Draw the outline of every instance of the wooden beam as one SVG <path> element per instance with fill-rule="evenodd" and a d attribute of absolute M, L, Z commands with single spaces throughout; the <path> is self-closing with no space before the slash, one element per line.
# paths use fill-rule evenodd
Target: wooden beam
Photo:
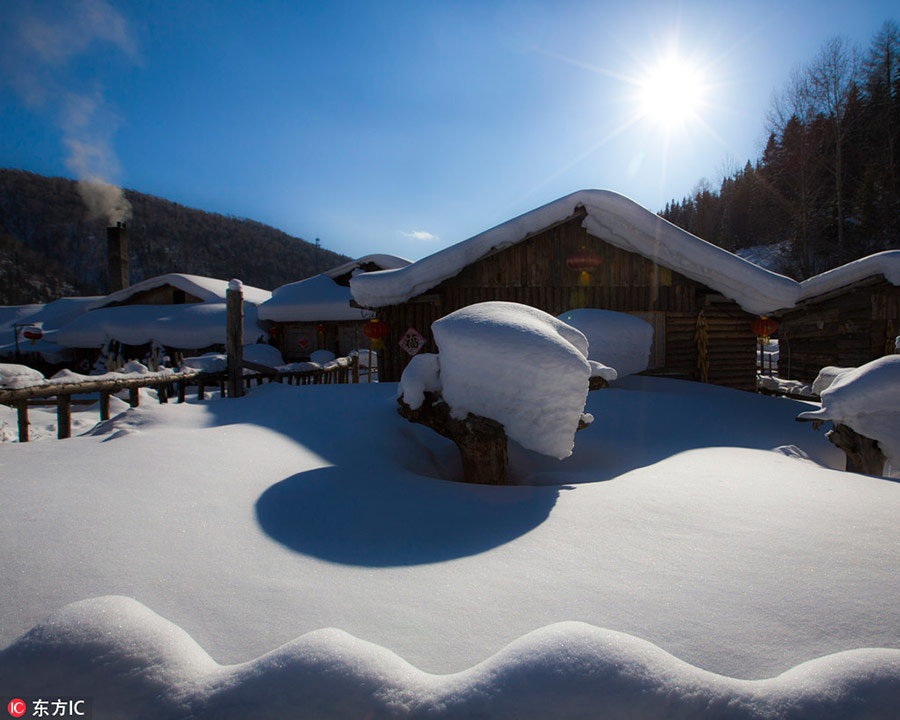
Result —
<path fill-rule="evenodd" d="M 242 287 L 239 281 L 232 280 L 226 293 L 226 337 L 228 392 L 228 397 L 239 397 L 244 395 L 244 390 L 242 373 L 243 319 L 243 294 Z"/>

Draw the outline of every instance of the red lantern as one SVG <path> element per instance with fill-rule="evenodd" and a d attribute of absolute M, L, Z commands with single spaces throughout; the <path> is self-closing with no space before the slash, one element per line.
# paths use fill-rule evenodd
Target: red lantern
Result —
<path fill-rule="evenodd" d="M 24 329 L 23 336 L 27 339 L 33 344 L 38 340 L 42 338 L 43 334 L 42 330 L 39 327 L 31 326 Z"/>
<path fill-rule="evenodd" d="M 775 333 L 777 329 L 777 323 L 771 318 L 765 316 L 761 316 L 752 323 L 751 329 L 757 337 L 768 337 Z"/>
<path fill-rule="evenodd" d="M 599 254 L 584 248 L 583 248 L 567 256 L 566 263 L 568 268 L 574 270 L 589 270 L 598 267 L 602 264 L 602 258 Z"/>
<path fill-rule="evenodd" d="M 279 334 L 279 328 L 277 325 L 273 325 L 273 326 L 269 328 L 267 332 L 272 338 L 276 338 Z"/>
<path fill-rule="evenodd" d="M 381 321 L 376 319 L 372 319 L 361 328 L 364 336 L 371 340 L 380 340 L 387 334 L 387 325 Z"/>
<path fill-rule="evenodd" d="M 317 333 L 322 334 L 324 334 L 326 330 L 326 327 L 324 323 L 318 323 L 316 327 Z"/>

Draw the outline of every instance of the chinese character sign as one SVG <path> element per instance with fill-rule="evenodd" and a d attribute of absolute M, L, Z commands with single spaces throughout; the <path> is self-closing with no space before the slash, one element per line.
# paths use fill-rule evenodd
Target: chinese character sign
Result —
<path fill-rule="evenodd" d="M 399 342 L 400 347 L 411 356 L 416 355 L 423 348 L 427 341 L 415 328 L 410 327 L 402 337 Z"/>

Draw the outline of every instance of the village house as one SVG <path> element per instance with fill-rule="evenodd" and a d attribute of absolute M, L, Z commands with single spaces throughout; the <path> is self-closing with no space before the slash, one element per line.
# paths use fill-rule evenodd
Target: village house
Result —
<path fill-rule="evenodd" d="M 83 372 L 90 370 L 101 354 L 111 354 L 123 360 L 149 358 L 154 352 L 167 354 L 172 358 L 224 348 L 226 340 L 226 296 L 228 281 L 180 273 L 170 273 L 145 280 L 102 297 L 88 306 L 88 311 L 60 329 L 54 340 L 75 353 L 75 368 Z M 257 322 L 257 306 L 272 297 L 269 291 L 244 285 L 244 344 L 266 339 Z"/>
<path fill-rule="evenodd" d="M 438 352 L 431 331 L 432 322 L 457 309 L 480 301 L 503 300 L 531 305 L 556 316 L 576 308 L 597 308 L 629 313 L 648 321 L 655 329 L 648 372 L 751 390 L 756 388 L 756 339 L 750 326 L 757 317 L 794 304 L 799 288 L 795 281 L 769 271 L 683 231 L 625 197 L 609 191 L 589 190 L 573 193 L 400 269 L 354 276 L 349 285 L 358 306 L 373 311 L 388 326 L 379 371 L 384 381 L 397 381 L 412 352 Z"/>
<path fill-rule="evenodd" d="M 410 261 L 390 255 L 374 254 L 351 261 L 312 277 L 276 288 L 269 300 L 261 304 L 258 311 L 260 323 L 271 334 L 270 342 L 278 348 L 286 362 L 308 360 L 312 351 L 328 350 L 338 357 L 346 356 L 368 343 L 361 333 L 362 326 L 375 312 L 351 306 L 350 279 L 362 273 L 401 268 L 409 265 Z"/>
<path fill-rule="evenodd" d="M 812 383 L 824 366 L 856 367 L 896 351 L 896 339 L 900 332 L 900 251 L 894 250 L 875 254 L 847 264 L 800 282 L 800 294 L 795 307 L 777 312 L 779 348 L 778 373 L 780 378 Z"/>

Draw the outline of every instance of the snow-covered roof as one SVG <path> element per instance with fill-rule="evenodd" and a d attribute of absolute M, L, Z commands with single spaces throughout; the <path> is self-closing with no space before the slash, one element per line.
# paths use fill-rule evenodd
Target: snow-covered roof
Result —
<path fill-rule="evenodd" d="M 229 281 L 195 275 L 179 273 L 170 273 L 147 279 L 101 298 L 91 305 L 88 309 L 93 310 L 111 305 L 125 302 L 137 293 L 168 285 L 200 298 L 202 302 L 224 302 L 229 285 Z M 244 299 L 245 303 L 258 305 L 269 299 L 272 295 L 269 291 L 243 284 Z"/>
<path fill-rule="evenodd" d="M 373 312 L 351 307 L 352 294 L 349 287 L 338 284 L 335 280 L 351 272 L 355 276 L 366 272 L 364 268 L 373 265 L 383 270 L 394 270 L 410 265 L 411 261 L 396 256 L 384 254 L 372 254 L 355 259 L 315 276 L 276 288 L 269 300 L 259 307 L 259 319 L 280 322 L 332 321 L 357 320 L 372 317 Z"/>
<path fill-rule="evenodd" d="M 555 223 L 565 220 L 581 207 L 587 212 L 582 226 L 591 234 L 619 248 L 639 254 L 707 286 L 734 300 L 748 313 L 763 314 L 794 305 L 799 293 L 799 284 L 791 279 L 764 269 L 677 227 L 622 195 L 606 190 L 582 190 L 559 199 L 402 268 L 362 274 L 351 279 L 351 291 L 357 303 L 369 307 L 379 307 L 404 302 L 457 274 L 465 267 L 489 253 L 506 248 Z"/>
<path fill-rule="evenodd" d="M 260 305 L 258 309 L 260 319 L 278 322 L 331 321 L 358 320 L 371 317 L 374 313 L 350 306 L 351 296 L 350 288 L 338 284 L 330 277 L 324 274 L 320 274 L 307 279 L 285 285 L 275 289 L 270 300 Z"/>
<path fill-rule="evenodd" d="M 371 254 L 356 259 L 325 271 L 322 274 L 332 278 L 336 278 L 367 265 L 372 264 L 383 270 L 398 269 L 410 265 L 411 261 L 407 259 L 392 255 L 386 254 Z"/>
<path fill-rule="evenodd" d="M 170 305 L 129 305 L 101 308 L 82 315 L 59 331 L 55 338 L 56 342 L 65 347 L 94 348 L 102 346 L 106 341 L 113 339 L 128 345 L 143 345 L 154 340 L 167 346 L 186 349 L 199 349 L 226 342 L 226 328 L 227 306 L 226 302 L 206 302 Z M 257 307 L 252 304 L 244 304 L 244 343 L 253 343 L 262 333 L 257 323 Z"/>
<path fill-rule="evenodd" d="M 877 275 L 883 275 L 888 282 L 896 286 L 900 286 L 900 250 L 891 250 L 874 254 L 846 264 L 807 279 L 800 283 L 800 293 L 799 300 L 804 300 L 822 295 Z"/>

